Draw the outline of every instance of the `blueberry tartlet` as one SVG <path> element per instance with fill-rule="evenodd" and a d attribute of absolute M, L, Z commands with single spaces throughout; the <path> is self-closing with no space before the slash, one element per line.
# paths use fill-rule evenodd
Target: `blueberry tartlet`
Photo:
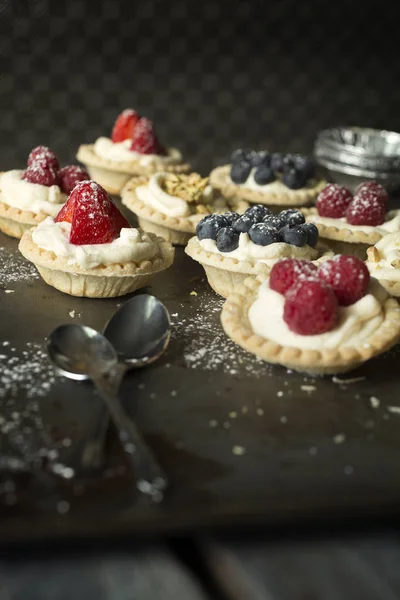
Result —
<path fill-rule="evenodd" d="M 230 210 L 242 213 L 249 207 L 248 203 L 244 201 L 228 201 L 210 186 L 208 177 L 203 178 L 197 173 L 184 174 L 166 173 L 161 172 L 153 175 L 149 178 L 135 177 L 128 182 L 121 192 L 122 203 L 137 215 L 140 227 L 145 231 L 155 233 L 175 245 L 185 245 L 194 234 L 198 223 L 204 216 L 213 213 L 223 213 Z"/>
<path fill-rule="evenodd" d="M 353 195 L 346 187 L 335 184 L 327 184 L 318 196 L 315 208 L 303 210 L 307 221 L 317 226 L 321 238 L 334 252 L 357 256 L 365 261 L 367 249 L 388 234 L 400 231 L 400 210 L 387 211 L 388 194 L 382 186 L 373 181 L 369 181 L 360 184 L 355 190 Z"/>
<path fill-rule="evenodd" d="M 248 278 L 225 302 L 221 315 L 222 325 L 227 335 L 238 344 L 265 361 L 315 375 L 334 374 L 350 370 L 393 347 L 400 340 L 400 309 L 396 300 L 390 297 L 378 281 L 370 276 L 365 263 L 356 257 L 339 255 L 326 261 L 318 268 L 312 263 L 295 259 L 283 259 L 272 267 L 269 277 Z"/>
<path fill-rule="evenodd" d="M 162 146 L 157 136 L 154 125 L 149 119 L 142 117 L 133 109 L 125 109 L 118 117 L 114 125 L 110 138 L 102 136 L 97 139 L 94 144 L 84 144 L 79 147 L 77 157 L 86 167 L 92 179 L 98 181 L 108 193 L 118 195 L 123 187 L 132 176 L 139 175 L 148 176 L 157 172 L 188 172 L 191 166 L 183 161 L 181 152 L 175 148 Z"/>
<path fill-rule="evenodd" d="M 305 223 L 304 215 L 299 211 L 291 208 L 274 215 L 265 205 L 253 205 L 241 216 L 234 212 L 206 216 L 197 224 L 196 235 L 188 242 L 185 252 L 204 267 L 210 286 L 221 296 L 226 297 L 249 276 L 267 275 L 275 262 L 283 258 L 296 258 L 320 262 L 328 257 L 326 249 L 319 244 L 318 231 L 314 225 Z"/>
<path fill-rule="evenodd" d="M 274 211 L 280 210 L 284 207 L 300 207 L 312 204 L 326 182 L 317 179 L 315 163 L 308 157 L 297 154 L 290 154 L 270 153 L 266 151 L 235 150 L 231 157 L 231 164 L 215 168 L 210 175 L 210 182 L 213 187 L 219 190 L 227 198 L 237 197 L 242 198 L 252 203 L 269 205 Z"/>

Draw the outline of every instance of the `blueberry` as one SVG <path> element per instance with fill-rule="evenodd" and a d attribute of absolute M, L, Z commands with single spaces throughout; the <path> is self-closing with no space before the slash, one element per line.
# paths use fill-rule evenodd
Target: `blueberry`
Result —
<path fill-rule="evenodd" d="M 295 166 L 295 156 L 292 154 L 285 154 L 282 159 L 283 165 L 283 173 L 287 172 L 289 170 L 294 168 Z"/>
<path fill-rule="evenodd" d="M 312 247 L 315 247 L 317 244 L 319 235 L 318 228 L 312 223 L 305 223 L 300 226 L 301 229 L 306 232 L 307 238 L 307 244 Z"/>
<path fill-rule="evenodd" d="M 224 213 L 223 215 L 226 220 L 228 224 L 228 225 L 232 225 L 240 216 L 238 213 L 234 212 L 227 212 L 229 213 Z"/>
<path fill-rule="evenodd" d="M 271 157 L 271 161 L 270 165 L 272 170 L 276 173 L 282 173 L 283 171 L 283 157 L 281 153 L 273 153 Z"/>
<path fill-rule="evenodd" d="M 290 226 L 299 225 L 305 223 L 305 218 L 303 214 L 299 211 L 295 209 L 288 209 L 283 211 L 279 215 L 280 219 L 286 224 Z"/>
<path fill-rule="evenodd" d="M 242 149 L 238 149 L 234 151 L 233 151 L 231 155 L 231 164 L 235 163 L 242 162 L 242 161 L 247 162 L 247 158 L 248 151 Z"/>
<path fill-rule="evenodd" d="M 255 223 L 250 229 L 248 233 L 250 238 L 255 244 L 263 246 L 269 245 L 280 241 L 280 236 L 279 231 L 272 227 L 264 223 Z"/>
<path fill-rule="evenodd" d="M 270 214 L 272 215 L 268 215 L 263 219 L 263 223 L 264 223 L 278 230 L 282 228 L 286 223 L 287 222 L 278 215 L 274 215 Z"/>
<path fill-rule="evenodd" d="M 271 168 L 267 165 L 261 165 L 256 168 L 254 175 L 255 182 L 259 185 L 265 185 L 270 183 L 274 181 L 275 177 L 274 173 Z"/>
<path fill-rule="evenodd" d="M 255 152 L 251 160 L 251 167 L 256 168 L 262 165 L 265 166 L 270 166 L 271 160 L 271 155 L 266 151 L 258 151 L 260 152 Z"/>
<path fill-rule="evenodd" d="M 240 234 L 231 227 L 229 226 L 223 228 L 219 230 L 216 240 L 217 249 L 222 252 L 231 252 L 237 248 L 239 244 L 239 238 Z"/>
<path fill-rule="evenodd" d="M 213 214 L 205 217 L 199 222 L 196 228 L 196 234 L 199 240 L 206 239 L 211 239 L 215 240 L 220 229 L 228 226 L 228 222 L 223 215 Z"/>
<path fill-rule="evenodd" d="M 260 204 L 258 205 L 254 205 L 249 208 L 245 211 L 245 214 L 252 217 L 254 220 L 254 222 L 260 221 L 267 216 L 271 214 L 271 210 L 265 206 Z"/>
<path fill-rule="evenodd" d="M 245 183 L 251 171 L 251 167 L 249 163 L 242 160 L 238 162 L 233 163 L 231 167 L 230 176 L 233 182 L 237 184 Z"/>
<path fill-rule="evenodd" d="M 255 222 L 254 218 L 250 215 L 241 215 L 237 221 L 236 220 L 233 226 L 236 231 L 240 233 L 247 233 L 250 228 Z"/>
<path fill-rule="evenodd" d="M 295 246 L 302 247 L 307 244 L 307 233 L 303 230 L 302 226 L 295 226 L 291 227 L 287 225 L 280 230 L 280 239 L 284 242 Z"/>
<path fill-rule="evenodd" d="M 315 177 L 316 167 L 315 162 L 310 158 L 306 156 L 302 155 L 295 155 L 295 167 L 299 172 L 303 174 L 303 177 L 307 180 Z"/>
<path fill-rule="evenodd" d="M 283 184 L 290 189 L 299 189 L 304 187 L 306 183 L 306 179 L 303 173 L 295 168 L 290 168 L 285 170 L 283 174 L 282 181 Z"/>

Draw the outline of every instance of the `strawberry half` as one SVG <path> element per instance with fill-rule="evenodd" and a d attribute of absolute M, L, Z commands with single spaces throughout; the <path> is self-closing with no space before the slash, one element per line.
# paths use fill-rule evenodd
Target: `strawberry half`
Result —
<path fill-rule="evenodd" d="M 118 117 L 115 122 L 112 132 L 111 138 L 114 143 L 122 142 L 124 140 L 132 138 L 134 130 L 140 118 L 139 114 L 135 110 L 131 109 L 125 109 Z"/>
<path fill-rule="evenodd" d="M 130 150 L 143 154 L 152 154 L 165 155 L 166 151 L 159 141 L 153 123 L 149 119 L 142 117 L 138 122 L 134 130 Z"/>
<path fill-rule="evenodd" d="M 122 228 L 130 228 L 130 224 L 120 212 L 106 192 L 100 185 L 93 181 L 84 181 L 77 184 L 63 207 L 55 219 L 56 222 L 64 221 L 71 222 L 70 243 L 77 245 L 110 243 L 118 237 Z"/>

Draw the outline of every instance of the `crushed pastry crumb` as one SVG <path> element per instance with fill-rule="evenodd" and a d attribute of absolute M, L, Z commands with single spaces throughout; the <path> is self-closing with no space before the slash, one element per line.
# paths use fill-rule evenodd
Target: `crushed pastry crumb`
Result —
<path fill-rule="evenodd" d="M 243 447 L 238 445 L 234 445 L 232 449 L 232 453 L 237 456 L 241 456 L 245 454 L 246 454 L 246 448 Z"/>
<path fill-rule="evenodd" d="M 380 404 L 380 400 L 376 397 L 375 396 L 371 396 L 370 399 L 370 403 L 372 408 L 376 409 L 379 408 Z"/>

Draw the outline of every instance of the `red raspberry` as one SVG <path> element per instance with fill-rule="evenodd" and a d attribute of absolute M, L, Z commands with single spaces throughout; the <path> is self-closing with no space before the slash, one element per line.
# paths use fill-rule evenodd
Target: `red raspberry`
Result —
<path fill-rule="evenodd" d="M 39 163 L 53 169 L 53 170 L 58 171 L 59 167 L 59 162 L 56 156 L 53 151 L 49 148 L 45 146 L 38 146 L 33 149 L 29 154 L 27 163 L 28 167 L 32 166 L 35 163 Z"/>
<path fill-rule="evenodd" d="M 315 280 L 300 281 L 287 292 L 285 299 L 283 318 L 291 331 L 301 335 L 314 335 L 324 333 L 333 328 L 337 320 L 338 311 L 337 308 L 337 301 L 333 290 L 323 282 Z"/>
<path fill-rule="evenodd" d="M 133 132 L 132 142 L 130 150 L 145 154 L 157 154 L 162 155 L 167 153 L 161 145 L 157 137 L 153 123 L 149 119 L 142 117 L 137 123 Z"/>
<path fill-rule="evenodd" d="M 352 194 L 346 187 L 335 184 L 327 184 L 317 198 L 316 207 L 320 216 L 334 218 L 339 218 L 344 216 L 347 208 L 352 200 Z"/>
<path fill-rule="evenodd" d="M 354 198 L 363 193 L 367 191 L 370 192 L 374 192 L 379 198 L 386 205 L 389 199 L 388 193 L 383 186 L 374 181 L 368 181 L 360 184 L 356 188 L 354 192 Z"/>
<path fill-rule="evenodd" d="M 358 225 L 377 226 L 385 222 L 386 208 L 385 202 L 372 190 L 365 190 L 358 193 L 348 207 L 346 211 L 346 219 L 349 224 L 354 225 Z"/>
<path fill-rule="evenodd" d="M 59 185 L 58 176 L 56 171 L 50 167 L 48 167 L 42 163 L 32 163 L 25 171 L 22 177 L 23 180 L 31 183 L 43 185 L 49 187 L 53 185 Z"/>
<path fill-rule="evenodd" d="M 318 278 L 331 287 L 335 294 L 339 305 L 344 306 L 348 306 L 355 303 L 365 295 L 369 286 L 370 276 L 368 269 L 364 262 L 360 259 L 352 256 L 339 255 L 327 261 L 322 264 L 318 271 Z"/>
<path fill-rule="evenodd" d="M 285 295 L 288 290 L 301 279 L 303 280 L 312 277 L 317 274 L 317 268 L 313 263 L 309 261 L 290 258 L 279 260 L 272 268 L 270 274 L 269 287 L 279 293 Z"/>
<path fill-rule="evenodd" d="M 78 182 L 91 179 L 90 178 L 89 174 L 81 167 L 77 165 L 70 165 L 61 169 L 58 173 L 59 180 L 59 184 L 62 190 L 65 194 L 69 195 L 75 186 Z"/>

